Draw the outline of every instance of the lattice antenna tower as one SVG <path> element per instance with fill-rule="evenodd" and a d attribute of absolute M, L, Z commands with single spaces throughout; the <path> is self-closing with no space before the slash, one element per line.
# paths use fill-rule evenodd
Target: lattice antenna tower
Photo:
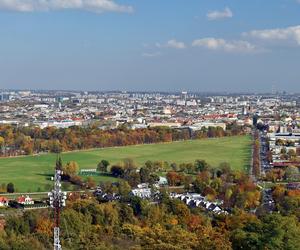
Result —
<path fill-rule="evenodd" d="M 48 193 L 48 194 L 50 201 L 50 206 L 53 208 L 54 212 L 54 227 L 53 231 L 54 235 L 54 243 L 53 241 L 54 250 L 60 250 L 62 249 L 60 239 L 60 216 L 61 210 L 66 204 L 66 192 L 62 192 L 61 187 L 62 164 L 62 163 L 61 159 L 62 158 L 58 157 L 56 162 L 54 180 L 54 187 L 52 191 Z"/>

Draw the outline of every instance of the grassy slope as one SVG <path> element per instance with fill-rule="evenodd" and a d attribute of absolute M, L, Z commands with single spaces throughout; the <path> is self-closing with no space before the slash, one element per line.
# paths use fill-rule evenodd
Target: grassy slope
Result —
<path fill-rule="evenodd" d="M 106 159 L 112 163 L 116 163 L 125 158 L 133 158 L 137 163 L 142 164 L 148 160 L 160 160 L 179 163 L 184 162 L 192 162 L 196 159 L 204 159 L 212 165 L 217 165 L 221 162 L 229 162 L 234 169 L 245 169 L 249 163 L 250 151 L 250 138 L 246 136 L 242 137 L 233 137 L 214 139 L 176 142 L 164 144 L 142 145 L 115 148 L 111 148 L 65 153 L 62 155 L 63 163 L 73 160 L 79 163 L 80 168 L 95 168 L 98 162 L 102 159 Z M 23 192 L 32 191 L 36 191 L 39 186 L 43 191 L 46 183 L 51 184 L 48 178 L 52 171 L 56 159 L 56 155 L 50 154 L 45 155 L 0 159 L 0 183 L 4 183 L 13 182 L 18 190 Z M 98 177 L 96 181 L 103 180 L 111 180 L 111 177 Z"/>

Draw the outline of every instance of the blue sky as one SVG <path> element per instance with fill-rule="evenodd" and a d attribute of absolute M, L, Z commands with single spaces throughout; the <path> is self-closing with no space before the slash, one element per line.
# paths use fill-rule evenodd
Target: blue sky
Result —
<path fill-rule="evenodd" d="M 0 0 L 0 88 L 41 89 L 123 90 L 202 91 L 254 91 L 258 92 L 271 91 L 272 85 L 278 90 L 285 90 L 300 93 L 300 0 L 274 0 L 270 1 L 256 0 L 247 1 L 235 0 L 113 0 Z"/>

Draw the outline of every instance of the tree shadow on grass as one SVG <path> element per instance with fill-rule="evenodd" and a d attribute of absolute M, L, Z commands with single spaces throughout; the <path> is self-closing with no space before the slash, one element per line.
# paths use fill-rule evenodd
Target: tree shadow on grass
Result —
<path fill-rule="evenodd" d="M 36 173 L 37 176 L 43 176 L 47 179 L 45 180 L 51 180 L 51 179 L 53 176 L 53 174 L 49 173 Z"/>

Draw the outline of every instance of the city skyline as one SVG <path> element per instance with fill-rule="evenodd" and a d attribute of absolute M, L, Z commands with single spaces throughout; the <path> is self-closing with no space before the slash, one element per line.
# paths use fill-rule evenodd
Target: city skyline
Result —
<path fill-rule="evenodd" d="M 2 71 L 0 78 L 0 89 L 55 89 L 101 91 L 114 90 L 141 91 L 180 91 L 185 90 L 193 92 L 254 92 L 259 93 L 277 91 L 300 92 L 298 81 L 300 74 L 297 65 L 300 54 L 300 20 L 299 16 L 300 4 L 298 0 L 276 0 L 269 4 L 256 0 L 243 4 L 236 0 L 228 1 L 190 1 L 188 5 L 179 0 L 169 1 L 112 1 L 106 0 L 88 1 L 68 1 L 54 0 L 46 1 L 30 0 L 0 1 L 0 35 L 2 42 L 0 49 L 0 64 Z"/>
<path fill-rule="evenodd" d="M 187 94 L 204 96 L 209 95 L 225 95 L 223 96 L 232 95 L 251 95 L 266 96 L 289 95 L 297 95 L 300 93 L 297 92 L 282 90 L 271 89 L 270 91 L 254 92 L 256 91 L 224 91 L 192 91 L 185 89 L 172 91 L 156 90 L 136 90 L 138 91 L 124 89 L 124 90 L 115 89 L 105 90 L 78 89 L 50 89 L 42 88 L 44 89 L 38 88 L 35 89 L 31 88 L 17 89 L 9 88 L 0 89 L 1 93 L 19 92 L 42 93 L 84 93 L 93 94 L 93 93 L 97 94 L 101 93 L 106 94 L 113 93 L 142 94 L 173 94 L 177 95 L 186 92 Z"/>

